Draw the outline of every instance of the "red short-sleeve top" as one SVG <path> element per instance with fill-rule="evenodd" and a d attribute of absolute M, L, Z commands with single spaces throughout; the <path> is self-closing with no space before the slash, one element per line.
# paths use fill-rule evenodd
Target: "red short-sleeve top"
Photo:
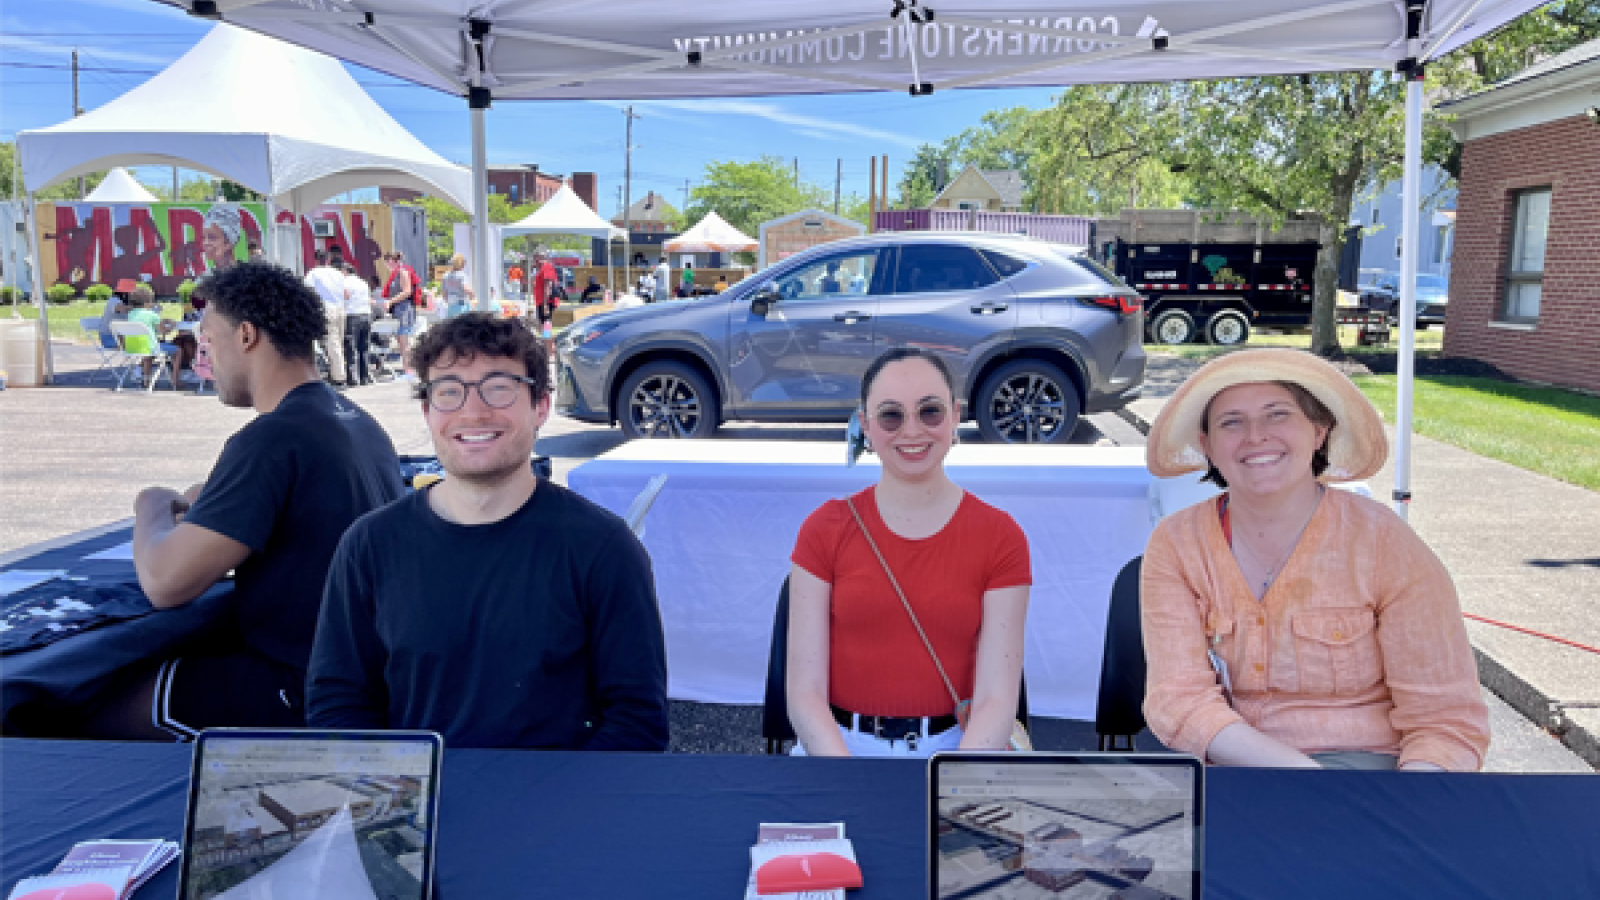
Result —
<path fill-rule="evenodd" d="M 809 516 L 799 531 L 792 562 L 831 586 L 829 692 L 832 705 L 863 714 L 893 716 L 932 716 L 953 713 L 953 701 L 908 615 L 844 500 L 830 500 Z M 962 700 L 972 697 L 983 595 L 990 590 L 1031 584 L 1030 556 L 1025 534 L 1009 515 L 966 493 L 952 518 L 937 534 L 916 541 L 898 536 L 885 525 L 878 511 L 873 487 L 854 495 L 854 505 L 886 559 Z"/>

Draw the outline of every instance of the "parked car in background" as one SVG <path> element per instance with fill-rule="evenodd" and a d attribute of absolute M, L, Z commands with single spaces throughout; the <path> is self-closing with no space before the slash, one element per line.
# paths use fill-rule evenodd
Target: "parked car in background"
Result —
<path fill-rule="evenodd" d="M 964 419 L 975 420 L 986 441 L 1041 444 L 1067 440 L 1082 414 L 1119 409 L 1139 396 L 1145 373 L 1140 294 L 1071 247 L 997 234 L 901 232 L 828 242 L 783 261 L 716 295 L 688 298 L 583 318 L 558 336 L 557 409 L 578 420 L 619 424 L 628 437 L 708 437 L 723 421 L 844 422 L 857 409 L 861 376 L 873 360 L 888 348 L 911 345 L 931 349 L 949 363 Z"/>
<path fill-rule="evenodd" d="M 1358 279 L 1358 286 L 1361 307 L 1383 311 L 1393 322 L 1398 322 L 1398 304 L 1400 292 L 1400 273 L 1383 270 L 1362 270 Z M 1448 301 L 1448 280 L 1443 276 L 1418 273 L 1416 289 L 1417 326 L 1422 329 L 1432 325 L 1444 326 Z"/>

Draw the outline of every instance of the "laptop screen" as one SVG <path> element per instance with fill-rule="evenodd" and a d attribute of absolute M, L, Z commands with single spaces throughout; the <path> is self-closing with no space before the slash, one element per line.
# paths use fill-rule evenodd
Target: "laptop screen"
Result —
<path fill-rule="evenodd" d="M 430 891 L 441 739 L 427 732 L 354 732 L 215 730 L 202 732 L 195 749 L 180 891 L 182 900 L 250 900 L 278 897 L 425 900 Z"/>
<path fill-rule="evenodd" d="M 1197 900 L 1200 895 L 1202 848 L 1202 765 L 1192 757 L 1130 754 L 935 754 L 930 763 L 931 838 L 930 894 L 941 900 L 964 898 L 1079 900 Z"/>

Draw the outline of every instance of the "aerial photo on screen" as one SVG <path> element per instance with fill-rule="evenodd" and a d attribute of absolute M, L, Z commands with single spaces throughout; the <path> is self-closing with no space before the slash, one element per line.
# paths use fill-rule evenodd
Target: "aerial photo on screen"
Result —
<path fill-rule="evenodd" d="M 420 900 L 426 847 L 429 757 L 405 745 L 364 744 L 359 749 L 341 746 L 332 766 L 324 755 L 312 763 L 304 749 L 211 747 L 202 768 L 191 841 L 187 900 L 247 900 L 288 897 L 352 900 Z"/>
<path fill-rule="evenodd" d="M 938 896 L 944 900 L 979 898 L 988 900 L 1187 900 L 1193 896 L 1194 826 L 1191 801 L 1178 795 L 1116 798 L 1116 790 L 1101 791 L 1099 797 L 1085 796 L 1086 790 L 1068 792 L 1079 796 L 1061 796 L 1032 789 L 1025 800 L 1014 790 L 993 785 L 941 788 L 936 829 Z"/>

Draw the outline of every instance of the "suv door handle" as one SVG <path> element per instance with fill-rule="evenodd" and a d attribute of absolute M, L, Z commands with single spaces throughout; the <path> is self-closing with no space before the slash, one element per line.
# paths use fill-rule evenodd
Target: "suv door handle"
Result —
<path fill-rule="evenodd" d="M 852 325 L 861 321 L 865 321 L 871 318 L 870 314 L 857 311 L 851 311 L 847 312 L 834 314 L 834 321 Z"/>
<path fill-rule="evenodd" d="M 1008 304 L 1002 303 L 988 302 L 970 307 L 971 312 L 978 315 L 993 315 L 1008 309 Z"/>

